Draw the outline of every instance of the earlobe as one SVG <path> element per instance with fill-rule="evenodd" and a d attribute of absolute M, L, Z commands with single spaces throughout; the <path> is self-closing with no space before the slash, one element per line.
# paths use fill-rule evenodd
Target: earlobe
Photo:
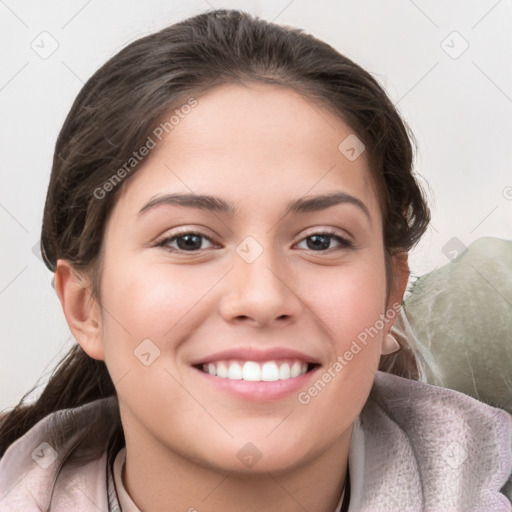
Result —
<path fill-rule="evenodd" d="M 104 360 L 104 350 L 101 332 L 101 322 L 100 309 L 98 303 L 91 295 L 91 288 L 87 278 L 74 269 L 67 260 L 58 260 L 54 280 L 54 287 L 61 303 L 64 314 L 69 327 L 75 339 L 86 353 L 93 359 Z"/>
<path fill-rule="evenodd" d="M 382 345 L 381 355 L 388 355 L 396 352 L 402 349 L 397 340 L 393 335 L 388 333 L 384 337 Z"/>
<path fill-rule="evenodd" d="M 397 309 L 402 302 L 407 285 L 410 273 L 409 271 L 407 253 L 403 252 L 393 256 L 393 274 L 387 306 L 387 311 L 394 310 L 396 318 Z M 388 355 L 401 350 L 401 346 L 394 336 L 390 332 L 395 321 L 391 321 L 387 326 L 384 334 L 381 351 L 381 355 Z"/>

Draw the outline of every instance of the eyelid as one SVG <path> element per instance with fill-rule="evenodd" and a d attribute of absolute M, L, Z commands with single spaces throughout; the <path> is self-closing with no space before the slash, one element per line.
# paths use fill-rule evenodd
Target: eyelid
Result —
<path fill-rule="evenodd" d="M 305 235 L 300 238 L 294 245 L 295 246 L 303 242 L 312 236 L 326 236 L 336 240 L 340 247 L 330 248 L 326 250 L 320 251 L 311 251 L 322 254 L 321 253 L 325 254 L 333 252 L 337 250 L 348 249 L 355 249 L 355 244 L 350 238 L 339 233 L 338 231 L 330 229 L 326 229 L 322 230 L 321 229 Z"/>
<path fill-rule="evenodd" d="M 354 245 L 353 237 L 348 233 L 346 231 L 331 227 L 315 227 L 306 230 L 306 231 L 301 233 L 300 237 L 297 243 L 311 236 L 316 235 L 331 235 L 334 237 L 338 237 Z"/>
<path fill-rule="evenodd" d="M 180 226 L 173 228 L 168 229 L 164 231 L 164 233 L 160 235 L 155 239 L 155 244 L 162 240 L 172 238 L 183 235 L 188 234 L 194 234 L 202 236 L 212 241 L 218 235 L 210 230 L 202 226 L 198 227 L 194 227 L 191 225 L 187 226 Z M 206 231 L 214 233 L 212 234 L 206 234 Z"/>
<path fill-rule="evenodd" d="M 198 253 L 202 251 L 210 249 L 210 248 L 193 251 L 186 251 L 178 249 L 166 247 L 165 246 L 172 241 L 181 236 L 188 235 L 196 235 L 202 237 L 206 240 L 213 245 L 218 245 L 214 240 L 212 236 L 205 234 L 202 230 L 184 226 L 186 227 L 176 228 L 171 233 L 167 230 L 164 234 L 160 236 L 153 242 L 152 247 L 163 247 L 168 249 L 169 251 L 179 253 Z"/>
<path fill-rule="evenodd" d="M 167 248 L 171 252 L 188 254 L 199 253 L 212 248 L 199 249 L 195 251 L 188 251 L 167 247 L 167 244 L 183 235 L 196 235 L 202 237 L 214 246 L 219 244 L 210 236 L 206 234 L 200 229 L 195 229 L 191 227 L 184 226 L 176 228 L 171 233 L 167 232 L 163 235 L 157 238 L 152 246 L 157 247 L 162 247 Z M 316 227 L 303 232 L 297 241 L 293 243 L 293 247 L 310 237 L 315 235 L 324 236 L 328 236 L 337 239 L 341 246 L 347 248 L 351 248 L 356 247 L 351 236 L 341 232 L 335 228 L 326 228 Z M 316 252 L 330 252 L 329 249 L 325 251 L 313 251 Z"/>

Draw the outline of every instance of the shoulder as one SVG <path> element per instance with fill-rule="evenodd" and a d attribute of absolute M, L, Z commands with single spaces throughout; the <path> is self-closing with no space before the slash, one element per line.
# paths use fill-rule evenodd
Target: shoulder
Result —
<path fill-rule="evenodd" d="M 421 420 L 421 424 L 437 425 L 436 431 L 440 437 L 443 431 L 449 432 L 463 428 L 472 434 L 483 432 L 488 434 L 484 437 L 495 436 L 501 438 L 510 434 L 512 420 L 511 415 L 502 409 L 494 407 L 458 391 L 426 383 L 399 377 L 383 372 L 377 372 L 369 403 L 386 410 L 399 423 L 406 429 L 416 430 L 420 425 L 417 420 Z"/>
<path fill-rule="evenodd" d="M 366 454 L 365 460 L 360 464 L 367 478 L 373 479 L 373 485 L 395 490 L 390 493 L 402 502 L 411 504 L 411 510 L 458 510 L 507 511 L 512 510 L 511 503 L 502 492 L 509 484 L 512 471 L 512 417 L 505 411 L 490 406 L 459 392 L 378 372 L 370 396 L 361 413 L 359 420 L 359 440 Z"/>
<path fill-rule="evenodd" d="M 43 419 L 8 448 L 0 462 L 0 509 L 5 512 L 22 510 L 27 511 L 47 510 L 51 502 L 52 509 L 57 511 L 72 510 L 100 510 L 108 509 L 106 486 L 106 449 L 115 424 L 117 404 L 113 398 L 94 401 L 82 407 L 55 412 Z"/>

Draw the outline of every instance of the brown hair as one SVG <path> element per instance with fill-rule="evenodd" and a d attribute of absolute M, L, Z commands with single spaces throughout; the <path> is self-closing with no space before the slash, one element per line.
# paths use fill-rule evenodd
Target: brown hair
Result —
<path fill-rule="evenodd" d="M 409 250 L 419 239 L 429 223 L 429 212 L 419 186 L 412 173 L 413 155 L 412 134 L 379 84 L 370 74 L 329 45 L 298 29 L 280 26 L 235 10 L 214 10 L 192 17 L 132 43 L 115 55 L 90 78 L 78 95 L 66 119 L 56 142 L 52 172 L 45 205 L 41 239 L 41 251 L 46 265 L 53 271 L 59 258 L 69 260 L 75 268 L 92 276 L 92 295 L 100 301 L 99 277 L 104 226 L 121 190 L 137 168 L 101 200 L 95 194 L 147 139 L 162 115 L 217 85 L 235 82 L 259 82 L 292 88 L 304 96 L 335 113 L 349 125 L 364 144 L 382 210 L 384 242 L 389 283 L 391 254 Z M 115 396 L 115 389 L 103 362 L 92 359 L 76 344 L 60 363 L 37 401 L 28 405 L 21 401 L 1 424 L 0 456 L 12 442 L 48 414 L 61 409 L 76 407 L 102 397 Z M 402 351 L 405 355 L 384 356 L 381 365 L 386 371 L 415 378 L 416 368 L 413 354 Z"/>

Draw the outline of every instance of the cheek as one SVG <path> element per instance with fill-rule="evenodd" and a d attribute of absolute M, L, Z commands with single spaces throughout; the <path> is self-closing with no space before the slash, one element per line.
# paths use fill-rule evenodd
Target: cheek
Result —
<path fill-rule="evenodd" d="M 194 322 L 199 320 L 196 310 L 199 303 L 203 308 L 207 300 L 208 292 L 218 280 L 217 273 L 195 266 L 189 267 L 174 265 L 144 263 L 133 259 L 111 265 L 105 262 L 102 281 L 103 335 L 107 353 L 115 353 L 115 359 L 121 359 L 123 353 L 131 354 L 144 339 L 151 339 L 159 348 L 173 351 L 174 347 L 167 342 L 173 339 L 179 339 L 184 332 L 185 326 L 189 330 Z"/>
<path fill-rule="evenodd" d="M 308 296 L 311 306 L 323 321 L 339 353 L 345 348 L 347 341 L 357 338 L 359 334 L 374 325 L 384 311 L 386 299 L 386 282 L 384 261 L 377 258 L 362 260 L 356 264 L 326 269 L 324 275 L 314 275 L 303 285 L 308 291 Z"/>
<path fill-rule="evenodd" d="M 217 275 L 212 276 L 211 270 L 200 270 L 200 266 L 186 268 L 182 266 L 150 263 L 127 259 L 121 264 L 110 265 L 105 261 L 102 284 L 103 341 L 105 346 L 105 361 L 121 402 L 133 412 L 144 417 L 159 417 L 162 412 L 163 405 L 179 401 L 181 409 L 186 412 L 188 418 L 193 418 L 198 414 L 197 405 L 186 400 L 187 396 L 174 377 L 180 378 L 176 370 L 176 358 L 181 341 L 204 320 L 204 309 L 207 304 L 206 295 L 218 279 Z"/>
<path fill-rule="evenodd" d="M 358 414 L 366 399 L 373 383 L 380 359 L 383 322 L 382 318 L 385 312 L 386 285 L 384 257 L 360 262 L 345 268 L 329 269 L 329 274 L 322 279 L 313 279 L 307 284 L 309 292 L 310 306 L 323 322 L 324 330 L 331 341 L 331 352 L 330 363 L 321 369 L 315 381 L 298 397 L 301 404 L 316 416 L 325 418 L 325 428 L 329 426 L 334 430 L 340 425 L 347 421 L 347 413 L 352 419 Z M 336 403 L 343 404 L 343 407 L 333 408 Z"/>

